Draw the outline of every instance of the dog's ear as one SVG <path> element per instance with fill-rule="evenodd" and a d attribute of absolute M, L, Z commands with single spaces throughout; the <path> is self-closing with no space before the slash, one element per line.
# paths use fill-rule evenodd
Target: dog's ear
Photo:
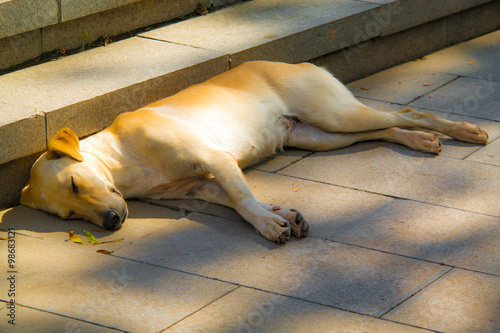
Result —
<path fill-rule="evenodd" d="M 63 156 L 68 156 L 78 161 L 82 162 L 84 159 L 80 153 L 79 146 L 79 142 L 78 138 L 75 133 L 68 128 L 62 128 L 49 142 L 48 147 L 48 151 L 46 157 L 48 159 L 57 159 Z"/>
<path fill-rule="evenodd" d="M 32 208 L 36 208 L 34 204 L 31 192 L 30 184 L 27 184 L 22 191 L 20 202 L 23 205 Z"/>

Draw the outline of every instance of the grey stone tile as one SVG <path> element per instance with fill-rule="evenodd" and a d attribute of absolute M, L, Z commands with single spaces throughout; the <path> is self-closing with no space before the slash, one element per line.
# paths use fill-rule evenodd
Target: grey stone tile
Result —
<path fill-rule="evenodd" d="M 375 333 L 390 332 L 426 332 L 428 331 L 412 327 L 336 309 L 277 295 L 243 287 L 237 289 L 165 331 L 169 333 L 174 332 L 192 332 L 196 331 L 211 332 L 371 332 Z"/>
<path fill-rule="evenodd" d="M 498 205 L 498 198 L 500 194 L 500 180 L 498 176 L 499 168 L 494 166 L 466 161 L 462 161 L 408 150 L 404 147 L 395 145 L 383 146 L 377 143 L 371 142 L 358 144 L 345 149 L 328 152 L 316 153 L 284 169 L 278 173 L 292 176 L 403 198 L 409 199 L 496 216 L 500 216 L 500 211 Z"/>
<path fill-rule="evenodd" d="M 184 214 L 189 214 L 193 212 L 199 212 L 211 215 L 223 217 L 235 220 L 239 220 L 243 221 L 243 219 L 234 209 L 224 206 L 218 204 L 210 203 L 206 201 L 202 200 L 192 200 L 188 199 L 170 200 L 143 199 L 143 201 L 151 203 L 151 204 L 168 208 L 179 211 Z"/>
<path fill-rule="evenodd" d="M 500 114 L 498 111 L 500 108 L 500 99 L 497 98 L 500 92 L 500 82 L 496 82 L 492 80 L 492 76 L 484 80 L 473 78 L 461 77 L 441 87 L 429 94 L 414 101 L 409 106 L 449 112 L 458 114 L 471 116 L 500 121 Z"/>
<path fill-rule="evenodd" d="M 414 62 L 400 65 L 348 84 L 348 88 L 352 91 L 355 96 L 407 105 L 416 99 L 429 93 L 438 87 L 447 83 L 455 79 L 455 75 L 423 70 L 416 67 Z"/>
<path fill-rule="evenodd" d="M 65 126 L 71 127 L 79 136 L 91 134 L 110 124 L 119 113 L 133 110 L 178 91 L 192 84 L 200 82 L 228 69 L 227 58 L 215 52 L 140 38 L 136 37 L 124 40 L 58 60 L 4 75 L 0 77 L 0 86 L 8 88 L 0 90 L 0 100 L 11 105 L 27 107 L 46 112 L 48 137 L 52 136 L 61 128 Z"/>
<path fill-rule="evenodd" d="M 421 70 L 429 70 L 458 75 L 472 77 L 500 82 L 500 68 L 498 65 L 498 55 L 500 51 L 500 31 L 496 31 L 488 34 L 463 43 L 458 44 L 427 56 L 419 65 Z"/>
<path fill-rule="evenodd" d="M 276 155 L 269 159 L 253 166 L 250 168 L 270 172 L 274 172 L 287 166 L 297 161 L 311 153 L 311 151 L 303 150 L 292 148 L 286 148 L 284 152 L 276 154 Z"/>
<path fill-rule="evenodd" d="M 0 102 L 0 142 L 3 142 L 0 146 L 0 164 L 1 164 L 45 150 L 46 146 L 45 117 L 43 113 L 33 108 L 25 108 Z"/>
<path fill-rule="evenodd" d="M 364 215 L 391 201 L 391 199 L 386 197 L 324 184 L 253 170 L 249 170 L 244 176 L 253 194 L 261 201 L 299 210 L 303 215 L 310 225 L 310 236 L 324 238 L 351 221 Z M 246 223 L 242 217 L 233 209 L 199 200 L 145 200 L 156 205 L 179 210 L 184 213 L 197 212 L 239 221 Z"/>
<path fill-rule="evenodd" d="M 498 314 L 500 310 L 500 303 L 498 297 L 500 293 L 500 277 L 467 271 L 455 269 L 383 317 L 389 319 L 435 330 L 453 333 L 472 332 L 498 332 L 500 328 L 500 322 Z"/>
<path fill-rule="evenodd" d="M 259 171 L 250 171 L 245 176 L 246 180 L 255 197 L 264 202 L 295 209 L 301 212 L 310 225 L 309 237 L 324 238 L 335 233 L 337 229 L 349 224 L 351 220 L 356 219 L 393 200 L 387 197 L 325 184 Z"/>
<path fill-rule="evenodd" d="M 56 24 L 58 21 L 58 2 L 55 0 L 32 0 L 28 1 L 4 1 L 0 2 L 0 24 L 2 28 L 0 31 L 0 38 L 11 36 L 40 28 L 47 25 Z"/>
<path fill-rule="evenodd" d="M 6 230 L 14 227 L 18 233 L 59 244 L 66 249 L 78 248 L 84 251 L 95 252 L 99 250 L 106 250 L 112 252 L 120 248 L 125 247 L 139 239 L 156 232 L 178 222 L 184 215 L 179 212 L 137 201 L 128 201 L 129 215 L 121 229 L 109 233 L 96 231 L 101 228 L 92 223 L 81 220 L 63 220 L 56 216 L 44 212 L 21 206 L 0 211 L 0 230 Z M 101 242 L 122 239 L 122 241 L 93 245 L 78 245 L 69 241 L 69 231 L 73 231 L 80 236 L 83 242 L 88 242 L 83 230 L 89 231 Z"/>
<path fill-rule="evenodd" d="M 467 156 L 467 160 L 473 161 L 500 166 L 500 140 L 496 139 L 495 141 L 491 142 L 486 146 L 468 157 Z"/>
<path fill-rule="evenodd" d="M 233 290 L 236 286 L 221 282 L 111 256 L 87 252 L 81 247 L 66 248 L 50 240 L 44 240 L 19 235 L 16 239 L 17 253 L 17 287 L 20 292 L 15 298 L 18 304 L 124 331 L 143 332 L 158 332 L 187 316 Z M 0 287 L 4 290 L 7 279 L 1 279 Z M 5 300 L 6 295 L 0 295 L 1 300 Z"/>
<path fill-rule="evenodd" d="M 332 238 L 334 240 L 389 252 L 432 261 L 493 274 L 500 275 L 500 244 L 498 240 L 500 236 L 500 218 L 473 213 L 410 201 L 397 201 L 385 206 L 373 213 L 339 230 Z"/>
<path fill-rule="evenodd" d="M 451 138 L 443 134 L 435 133 L 442 143 L 443 145 L 443 149 L 439 156 L 453 157 L 451 158 L 462 159 L 476 152 L 479 153 L 484 150 L 487 146 L 459 141 Z M 498 122 L 486 119 L 470 117 L 453 113 L 418 108 L 414 109 L 425 112 L 430 112 L 448 120 L 459 122 L 464 121 L 474 124 L 487 131 L 490 142 L 496 139 L 500 136 L 500 123 Z M 398 111 L 406 106 L 360 98 L 359 101 L 373 108 L 384 111 Z"/>
<path fill-rule="evenodd" d="M 367 314 L 381 315 L 405 299 L 448 269 L 444 269 L 439 265 L 318 239 L 311 237 L 291 242 L 283 246 L 270 242 L 253 232 L 250 225 L 236 221 L 195 213 L 172 228 L 165 229 L 136 242 L 131 246 L 117 251 L 116 255 L 157 265 L 197 274 L 266 291 L 277 293 Z"/>
<path fill-rule="evenodd" d="M 232 65 L 236 65 L 248 60 L 265 59 L 292 62 L 305 61 L 375 36 L 371 33 L 353 34 L 354 29 L 363 30 L 367 21 L 378 22 L 379 11 L 376 5 L 367 4 L 360 6 L 357 2 L 349 0 L 330 1 L 322 0 L 305 2 L 298 0 L 289 1 L 277 0 L 266 1 L 258 0 L 232 7 L 201 17 L 145 33 L 140 35 L 163 40 L 231 54 Z M 234 24 L 237 19 L 238 25 Z"/>
<path fill-rule="evenodd" d="M 104 327 L 83 321 L 61 316 L 46 312 L 26 307 L 17 306 L 16 311 L 15 327 L 9 324 L 2 312 L 2 321 L 0 321 L 0 332 L 19 332 L 42 333 L 77 332 L 85 333 L 83 332 L 110 333 L 117 333 L 117 330 Z"/>

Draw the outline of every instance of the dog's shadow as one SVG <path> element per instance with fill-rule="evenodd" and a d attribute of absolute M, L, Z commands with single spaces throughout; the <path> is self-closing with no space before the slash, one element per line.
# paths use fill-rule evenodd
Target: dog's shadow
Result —
<path fill-rule="evenodd" d="M 242 238 L 272 250 L 280 246 L 275 243 L 271 242 L 256 233 L 253 227 L 242 219 L 233 209 L 197 200 L 151 200 L 145 201 L 127 200 L 129 211 L 129 217 L 120 230 L 105 232 L 99 226 L 84 220 L 64 220 L 55 215 L 42 211 L 33 209 L 20 205 L 0 212 L 0 231 L 15 230 L 17 234 L 42 239 L 51 238 L 50 234 L 67 234 L 72 231 L 83 237 L 83 230 L 89 231 L 100 241 L 106 241 L 124 238 L 127 244 L 132 243 L 152 233 L 164 234 L 166 238 L 172 237 L 176 238 L 181 237 L 188 243 L 199 238 L 199 229 L 179 228 L 179 224 L 192 223 L 203 225 L 222 237 Z M 175 235 L 177 230 L 180 235 Z"/>
<path fill-rule="evenodd" d="M 19 205 L 1 212 L 0 219 L 0 230 L 5 231 L 11 229 L 23 234 L 25 230 L 27 235 L 34 236 L 37 234 L 60 232 L 68 232 L 74 230 L 90 230 L 97 227 L 95 224 L 82 220 L 64 220 L 54 215 L 41 211 Z"/>

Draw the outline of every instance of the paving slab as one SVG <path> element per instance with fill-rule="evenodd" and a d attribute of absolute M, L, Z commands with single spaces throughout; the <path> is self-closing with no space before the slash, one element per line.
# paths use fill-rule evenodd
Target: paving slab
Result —
<path fill-rule="evenodd" d="M 481 79 L 490 79 L 500 83 L 500 69 L 498 65 L 498 55 L 500 51 L 500 31 L 495 31 L 490 33 L 450 47 L 426 56 L 417 66 L 424 70 L 430 70 L 443 73 L 454 74 Z"/>
<path fill-rule="evenodd" d="M 495 166 L 467 161 L 463 161 L 414 151 L 409 151 L 406 147 L 393 145 L 384 147 L 374 141 L 355 145 L 344 149 L 328 152 L 316 153 L 280 171 L 280 174 L 333 184 L 361 190 L 414 200 L 496 216 L 500 216 L 500 209 L 498 205 L 498 198 L 500 194 L 500 179 L 498 175 L 499 169 Z"/>
<path fill-rule="evenodd" d="M 47 312 L 21 306 L 16 307 L 16 317 L 15 326 L 8 324 L 6 320 L 0 321 L 0 332 L 19 332 L 42 333 L 78 332 L 115 333 L 122 331 L 104 327 L 83 321 L 61 316 Z M 0 314 L 3 320 L 5 316 L 0 310 Z"/>
<path fill-rule="evenodd" d="M 247 60 L 268 59 L 296 63 L 320 56 L 375 36 L 380 31 L 376 30 L 361 34 L 352 34 L 354 30 L 364 31 L 366 22 L 379 23 L 380 10 L 377 5 L 365 4 L 350 0 L 337 0 L 333 3 L 328 0 L 317 0 L 305 2 L 301 0 L 256 0 L 221 10 L 205 16 L 141 34 L 142 36 L 230 54 L 233 67 Z M 239 23 L 234 25 L 235 20 Z"/>
<path fill-rule="evenodd" d="M 496 139 L 495 141 L 491 142 L 484 148 L 467 157 L 467 160 L 483 163 L 489 164 L 497 166 L 500 166 L 500 140 Z"/>
<path fill-rule="evenodd" d="M 493 81 L 491 74 L 487 79 L 481 79 L 461 77 L 439 88 L 409 104 L 412 107 L 417 107 L 434 110 L 439 110 L 465 115 L 500 121 L 500 114 L 498 111 L 500 108 L 500 98 L 496 97 L 500 95 L 500 82 Z"/>
<path fill-rule="evenodd" d="M 415 63 L 411 62 L 382 71 L 363 79 L 358 80 L 347 85 L 348 87 L 356 96 L 371 99 L 384 101 L 407 105 L 418 98 L 427 94 L 434 90 L 438 87 L 446 84 L 457 78 L 457 76 L 433 71 L 423 70 L 420 68 L 416 68 Z"/>
<path fill-rule="evenodd" d="M 438 277 L 449 269 L 440 265 L 368 250 L 353 246 L 318 239 L 311 237 L 289 243 L 283 246 L 269 242 L 255 233 L 249 225 L 245 223 L 201 214 L 193 213 L 186 218 L 183 223 L 151 235 L 136 242 L 131 246 L 115 251 L 116 255 L 160 266 L 197 274 L 228 282 L 295 297 L 321 304 L 333 306 L 366 314 L 381 315 Z"/>
<path fill-rule="evenodd" d="M 488 273 L 500 275 L 500 244 L 498 240 L 500 236 L 500 218 L 473 213 L 410 201 L 403 201 L 397 200 L 358 220 L 347 225 L 344 229 L 340 229 L 330 238 L 334 240 L 412 257 Z"/>
<path fill-rule="evenodd" d="M 245 174 L 246 181 L 255 196 L 261 201 L 299 210 L 310 224 L 310 236 L 323 238 L 351 221 L 371 212 L 393 200 L 387 197 L 343 188 L 284 176 L 255 170 L 248 170 Z M 242 222 L 247 223 L 234 209 L 200 200 L 145 200 L 155 205 L 179 210 L 184 213 L 197 212 Z M 280 161 L 274 165 L 281 165 Z M 328 206 L 323 204 L 328 201 Z"/>
<path fill-rule="evenodd" d="M 245 178 L 252 192 L 261 201 L 300 211 L 308 222 L 310 226 L 309 236 L 323 238 L 334 233 L 337 229 L 349 224 L 353 220 L 358 219 L 367 214 L 392 201 L 392 199 L 385 196 L 339 187 L 271 173 L 254 170 L 246 173 Z"/>
<path fill-rule="evenodd" d="M 303 150 L 292 148 L 287 148 L 282 152 L 278 152 L 275 156 L 265 161 L 263 161 L 251 167 L 251 169 L 254 169 L 271 172 L 275 172 L 303 158 L 312 153 L 311 151 Z"/>
<path fill-rule="evenodd" d="M 433 110 L 428 110 L 420 108 L 415 108 L 417 111 L 430 112 L 448 120 L 459 122 L 464 121 L 474 124 L 487 131 L 489 138 L 489 144 L 485 146 L 481 144 L 476 144 L 459 141 L 440 133 L 434 133 L 440 140 L 443 145 L 443 149 L 439 156 L 453 157 L 451 158 L 462 159 L 466 158 L 472 154 L 480 154 L 477 156 L 482 156 L 482 150 L 489 150 L 495 148 L 488 148 L 500 135 L 500 122 L 495 121 L 482 118 L 471 117 L 453 113 Z M 395 111 L 403 109 L 406 106 L 397 104 L 367 99 L 363 98 L 359 98 L 359 101 L 370 107 L 385 111 Z M 391 146 L 396 144 L 383 142 L 383 146 Z M 475 161 L 482 162 L 484 159 L 473 160 L 475 159 L 469 159 Z M 489 155 L 487 160 L 491 162 L 491 158 Z M 406 149 L 410 152 L 410 147 Z M 492 165 L 496 163 L 488 163 Z"/>
<path fill-rule="evenodd" d="M 244 287 L 239 288 L 165 331 L 169 333 L 174 332 L 309 332 L 381 332 L 429 332 L 422 329 L 344 311 L 292 298 L 285 297 Z"/>
<path fill-rule="evenodd" d="M 0 100 L 8 104 L 45 112 L 47 123 L 47 136 L 51 137 L 62 127 L 69 126 L 80 136 L 91 134 L 106 127 L 122 112 L 134 110 L 148 103 L 164 97 L 192 84 L 197 83 L 228 70 L 227 57 L 216 52 L 135 37 L 60 59 L 1 76 L 0 85 L 5 88 L 0 91 Z M 181 74 L 176 72 L 183 70 Z"/>
<path fill-rule="evenodd" d="M 91 253 L 80 247 L 67 248 L 61 244 L 48 240 L 19 235 L 16 238 L 17 258 L 16 288 L 21 292 L 15 297 L 18 304 L 124 331 L 139 332 L 158 332 L 187 316 L 233 290 L 236 286 L 211 279 L 200 277 L 98 253 Z M 2 279 L 0 283 L 1 290 L 5 290 L 7 279 Z M 0 298 L 5 301 L 7 296 L 2 294 Z"/>
<path fill-rule="evenodd" d="M 31 237 L 42 239 L 58 244 L 69 250 L 76 248 L 93 253 L 99 250 L 106 250 L 111 252 L 129 245 L 135 241 L 159 230 L 169 228 L 171 224 L 177 223 L 185 215 L 181 212 L 137 201 L 128 201 L 129 216 L 121 229 L 111 232 L 101 232 L 102 228 L 92 223 L 81 220 L 63 220 L 54 215 L 22 206 L 17 206 L 0 212 L 0 230 L 14 229 L 19 233 Z M 75 244 L 69 241 L 69 231 L 74 231 L 84 242 L 88 242 L 83 230 L 89 231 L 101 242 L 107 242 L 122 239 L 122 241 L 100 244 L 93 246 Z"/>
<path fill-rule="evenodd" d="M 454 270 L 393 310 L 383 317 L 389 319 L 443 332 L 457 333 L 468 332 L 498 332 L 500 328 L 500 320 L 498 314 L 500 310 L 500 277 L 462 270 L 454 269 Z"/>

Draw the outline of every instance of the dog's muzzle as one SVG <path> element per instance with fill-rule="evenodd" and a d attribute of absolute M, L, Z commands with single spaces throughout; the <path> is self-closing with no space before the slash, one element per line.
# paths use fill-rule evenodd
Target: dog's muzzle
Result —
<path fill-rule="evenodd" d="M 126 218 L 126 214 L 122 217 L 113 209 L 111 209 L 106 212 L 103 222 L 103 227 L 106 229 L 112 230 L 119 229 Z"/>

